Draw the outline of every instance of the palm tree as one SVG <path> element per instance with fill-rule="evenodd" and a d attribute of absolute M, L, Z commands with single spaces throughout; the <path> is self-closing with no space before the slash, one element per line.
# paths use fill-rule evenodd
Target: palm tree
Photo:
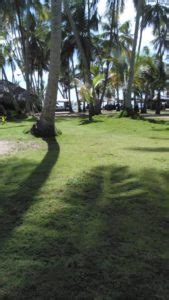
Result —
<path fill-rule="evenodd" d="M 140 53 L 142 40 L 143 34 L 143 30 L 148 26 L 153 26 L 154 34 L 155 32 L 159 26 L 159 22 L 161 23 L 162 21 L 166 22 L 167 15 L 168 11 L 168 7 L 164 5 L 161 5 L 157 0 L 157 3 L 144 5 L 141 22 L 140 29 L 140 36 L 139 43 L 138 47 L 137 56 L 138 57 Z"/>
<path fill-rule="evenodd" d="M 82 64 L 82 67 L 84 75 L 84 80 L 90 90 L 93 89 L 93 96 L 89 104 L 89 118 L 92 119 L 92 117 L 95 113 L 96 103 L 95 95 L 95 91 L 92 85 L 92 81 L 91 72 L 90 68 L 92 59 L 92 51 L 93 45 L 91 37 L 91 29 L 96 30 L 98 25 L 96 5 L 99 0 L 95 0 L 92 2 L 82 0 L 78 2 L 76 0 L 73 8 L 76 7 L 73 14 L 68 0 L 64 0 L 64 4 L 65 12 L 68 18 L 75 39 Z M 87 19 L 86 16 L 86 10 L 87 12 Z"/>
<path fill-rule="evenodd" d="M 82 42 L 81 43 L 80 33 L 72 16 L 69 5 L 67 0 L 64 0 L 64 5 L 65 11 L 68 17 L 68 19 L 70 23 L 73 33 L 74 34 L 77 45 L 82 61 L 84 69 L 84 72 L 85 80 L 87 83 L 90 89 L 92 85 L 90 69 L 84 48 Z M 92 117 L 94 114 L 93 104 L 91 101 L 89 104 L 89 117 L 92 121 Z"/>
<path fill-rule="evenodd" d="M 164 73 L 164 67 L 163 58 L 165 50 L 168 46 L 166 41 L 168 21 L 167 15 L 169 12 L 169 8 L 158 3 L 156 5 L 152 6 L 149 12 L 149 17 L 148 19 L 149 23 L 153 25 L 153 32 L 156 37 L 154 41 L 153 41 L 155 48 L 157 51 L 156 59 L 159 72 L 158 82 L 162 84 L 159 85 L 156 104 L 156 114 L 160 114 L 161 106 L 161 91 L 164 81 L 165 74 Z"/>
<path fill-rule="evenodd" d="M 34 32 L 32 25 L 36 24 L 41 11 L 41 17 L 44 10 L 45 5 L 42 5 L 41 0 L 2 0 L 0 11 L 3 10 L 2 19 L 6 27 L 6 33 L 7 37 L 6 42 L 10 45 L 10 49 L 9 53 L 12 53 L 12 56 L 8 57 L 8 61 L 12 57 L 15 62 L 18 66 L 22 72 L 23 77 L 25 81 L 28 93 L 27 94 L 27 102 L 26 100 L 27 112 L 31 111 L 30 110 L 30 103 L 29 99 L 30 93 L 34 88 L 34 84 L 32 70 L 32 59 L 31 44 L 32 36 Z M 42 17 L 41 19 L 41 25 L 42 23 Z M 39 51 L 36 52 L 39 53 Z"/>
<path fill-rule="evenodd" d="M 143 54 L 139 56 L 135 64 L 135 68 L 133 85 L 133 89 L 134 94 L 142 98 L 143 94 L 144 94 L 144 107 L 141 107 L 141 111 L 145 113 L 147 109 L 148 99 L 153 99 L 154 95 L 154 90 L 156 90 L 159 85 L 159 79 L 158 81 L 159 75 L 159 70 L 155 60 L 155 57 L 150 55 L 150 51 L 148 47 L 144 47 L 144 49 Z M 164 86 L 164 81 L 163 84 Z"/>
<path fill-rule="evenodd" d="M 62 0 L 51 0 L 51 34 L 50 57 L 50 62 L 48 82 L 44 105 L 39 121 L 33 126 L 31 131 L 34 135 L 44 137 L 52 137 L 56 135 L 55 126 L 55 110 L 56 106 L 57 88 L 58 83 L 59 79 L 60 69 L 60 62 L 61 40 L 61 16 Z"/>
<path fill-rule="evenodd" d="M 131 48 L 133 39 L 132 38 L 130 30 L 130 23 L 126 22 L 119 26 L 118 24 L 118 31 L 116 25 L 114 25 L 113 33 L 112 38 L 112 46 L 109 50 L 110 40 L 110 34 L 111 30 L 110 26 L 110 22 L 105 22 L 103 28 L 103 34 L 96 36 L 96 42 L 99 46 L 95 56 L 96 58 L 94 63 L 97 70 L 97 74 L 104 74 L 104 81 L 101 86 L 97 87 L 97 92 L 99 103 L 100 109 L 103 102 L 103 95 L 107 95 L 107 89 L 110 90 L 110 81 L 111 73 L 118 73 L 117 77 L 119 77 L 121 82 L 123 82 L 123 86 L 121 86 L 124 90 L 124 85 L 126 88 L 126 83 L 128 72 L 128 64 L 131 54 Z M 117 88 L 117 98 L 119 93 L 119 91 Z"/>
<path fill-rule="evenodd" d="M 67 0 L 64 0 L 64 5 L 65 11 L 66 13 L 71 26 L 73 33 L 75 37 L 76 42 L 78 47 L 84 67 L 85 76 L 86 80 L 90 85 L 91 83 L 91 76 L 89 67 L 86 55 L 81 41 L 80 34 L 80 33 L 72 16 L 70 8 Z"/>
<path fill-rule="evenodd" d="M 107 45 L 107 58 L 105 72 L 105 78 L 104 82 L 103 89 L 100 101 L 100 109 L 103 102 L 106 91 L 107 86 L 108 82 L 110 66 L 111 65 L 110 61 L 110 57 L 112 53 L 112 48 L 116 47 L 116 49 L 117 49 L 119 42 L 119 23 L 118 25 L 119 13 L 121 11 L 123 11 L 124 5 L 124 1 L 107 0 L 108 11 L 110 11 L 109 19 L 109 23 L 108 26 L 106 26 L 108 30 L 108 34 L 107 32 L 106 35 L 109 35 Z"/>
<path fill-rule="evenodd" d="M 125 103 L 125 110 L 127 110 L 128 114 L 132 113 L 132 108 L 131 97 L 132 87 L 134 76 L 134 67 L 135 63 L 136 53 L 138 38 L 139 30 L 140 20 L 145 2 L 144 0 L 137 0 L 136 2 L 135 0 L 136 12 L 137 10 L 136 17 L 135 30 L 134 35 L 132 51 L 131 55 L 130 64 L 129 75 L 127 89 Z"/>

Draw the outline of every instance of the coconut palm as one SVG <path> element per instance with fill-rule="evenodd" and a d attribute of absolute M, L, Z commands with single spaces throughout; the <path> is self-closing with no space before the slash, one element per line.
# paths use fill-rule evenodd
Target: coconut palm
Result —
<path fill-rule="evenodd" d="M 92 80 L 90 67 L 93 59 L 93 55 L 92 53 L 94 48 L 93 39 L 93 35 L 92 31 L 97 31 L 98 29 L 97 6 L 98 0 L 92 1 L 87 1 L 83 0 L 79 1 L 74 1 L 70 2 L 66 0 L 64 1 L 65 12 L 68 18 L 77 46 L 78 53 L 80 54 L 81 68 L 84 74 L 84 80 L 90 88 L 93 88 L 93 101 L 89 105 L 89 113 L 91 117 L 95 112 L 95 108 L 97 108 L 94 89 L 92 86 Z"/>
<path fill-rule="evenodd" d="M 33 126 L 32 131 L 33 134 L 44 137 L 52 137 L 56 135 L 55 126 L 55 110 L 56 106 L 57 88 L 60 72 L 60 62 L 61 40 L 61 14 L 62 0 L 51 0 L 51 32 L 50 55 L 50 60 L 49 73 L 47 89 L 45 98 L 44 105 L 39 121 Z"/>
<path fill-rule="evenodd" d="M 106 29 L 105 37 L 106 35 L 108 38 L 108 40 L 106 42 L 107 46 L 106 44 L 107 51 L 106 52 L 107 58 L 105 70 L 105 77 L 102 95 L 101 94 L 100 107 L 101 107 L 105 95 L 108 82 L 110 66 L 111 66 L 110 62 L 110 58 L 112 51 L 113 46 L 116 46 L 114 47 L 118 48 L 119 40 L 119 26 L 118 22 L 119 20 L 119 16 L 120 10 L 122 13 L 124 6 L 124 1 L 107 0 L 107 8 L 110 13 L 108 15 L 109 24 L 105 24 L 104 27 L 104 29 Z"/>
<path fill-rule="evenodd" d="M 142 107 L 142 109 L 144 113 L 146 112 L 148 99 L 153 99 L 155 90 L 162 89 L 163 89 L 165 85 L 165 80 L 163 76 L 163 81 L 161 80 L 160 82 L 159 78 L 160 74 L 159 73 L 159 68 L 157 63 L 156 56 L 151 56 L 150 53 L 149 48 L 145 47 L 142 55 L 139 56 L 135 65 L 135 74 L 133 84 L 133 90 L 134 94 L 139 96 L 141 99 L 143 94 L 145 95 L 144 98 L 144 107 Z"/>
<path fill-rule="evenodd" d="M 156 37 L 154 41 L 153 42 L 155 48 L 157 52 L 156 59 L 159 70 L 158 82 L 163 83 L 164 81 L 165 76 L 164 71 L 164 67 L 163 58 L 165 50 L 168 46 L 166 41 L 168 22 L 167 14 L 169 13 L 169 8 L 158 3 L 157 4 L 153 6 L 151 10 L 149 12 L 149 16 L 148 20 L 150 21 L 153 26 L 153 32 Z M 158 93 L 156 104 L 156 114 L 160 114 L 161 100 L 161 88 L 162 90 L 161 83 L 158 89 Z"/>
<path fill-rule="evenodd" d="M 125 103 L 125 109 L 127 110 L 128 114 L 132 113 L 132 108 L 131 97 L 132 87 L 134 76 L 134 68 L 136 56 L 136 52 L 138 39 L 140 22 L 141 17 L 145 3 L 145 1 L 143 0 L 136 0 L 138 1 L 134 1 L 136 9 L 136 16 L 135 29 L 133 43 L 131 56 L 130 61 L 130 65 L 128 81 L 126 96 Z"/>
<path fill-rule="evenodd" d="M 113 33 L 113 44 L 111 50 L 108 57 L 108 51 L 110 31 L 110 23 L 104 23 L 103 32 L 98 39 L 97 44 L 99 43 L 99 50 L 96 54 L 96 58 L 95 65 L 99 67 L 98 73 L 104 73 L 104 77 L 105 79 L 103 84 L 99 88 L 99 101 L 100 108 L 103 102 L 103 94 L 107 94 L 107 89 L 107 87 L 109 91 L 110 82 L 109 81 L 110 73 L 117 73 L 123 83 L 122 88 L 126 87 L 126 82 L 128 71 L 128 63 L 131 55 L 132 37 L 130 31 L 130 22 L 125 22 L 124 24 L 120 25 L 118 29 L 118 33 Z M 108 76 L 107 74 L 108 68 L 109 69 Z M 106 90 L 104 91 L 105 87 Z"/>
<path fill-rule="evenodd" d="M 34 88 L 34 83 L 32 77 L 32 58 L 33 56 L 31 51 L 31 47 L 32 35 L 34 31 L 34 25 L 40 16 L 40 12 L 44 11 L 44 5 L 42 6 L 41 0 L 23 0 L 3 0 L 1 4 L 1 8 L 3 11 L 3 22 L 6 27 L 7 39 L 8 45 L 10 44 L 11 48 L 9 53 L 12 53 L 12 57 L 15 61 L 15 62 L 21 70 L 23 74 L 23 78 L 25 79 L 26 85 L 28 91 L 27 95 L 29 99 L 30 91 Z M 29 100 L 28 98 L 27 100 L 27 111 L 31 110 L 30 109 Z M 9 58 L 10 60 L 11 54 Z M 39 51 L 36 52 L 39 53 Z"/>

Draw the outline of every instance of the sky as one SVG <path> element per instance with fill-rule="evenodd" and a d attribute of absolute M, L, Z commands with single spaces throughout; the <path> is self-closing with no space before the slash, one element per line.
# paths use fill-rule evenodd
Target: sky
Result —
<path fill-rule="evenodd" d="M 135 18 L 136 14 L 133 3 L 133 0 L 126 0 L 125 3 L 125 8 L 123 13 L 120 18 L 120 22 L 123 23 L 129 20 L 131 23 L 132 31 L 134 34 L 134 30 Z M 151 44 L 152 39 L 153 41 L 152 29 L 150 28 L 146 28 L 144 32 L 143 37 L 142 47 L 147 46 L 152 47 Z M 106 1 L 104 0 L 100 0 L 98 10 L 99 8 L 99 13 L 100 15 L 104 15 L 106 5 Z M 19 69 L 17 67 L 16 73 L 16 77 L 19 82 L 21 86 L 25 88 L 25 82 L 23 81 L 21 73 Z M 7 71 L 7 75 L 9 80 L 12 81 L 11 74 L 9 67 L 6 71 Z M 72 91 L 72 92 L 72 96 L 74 99 L 75 95 L 74 91 Z M 60 94 L 59 97 L 60 100 L 62 98 Z"/>

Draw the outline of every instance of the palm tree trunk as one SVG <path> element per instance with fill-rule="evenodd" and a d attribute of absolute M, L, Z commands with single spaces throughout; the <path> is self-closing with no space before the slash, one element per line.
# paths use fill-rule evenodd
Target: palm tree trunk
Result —
<path fill-rule="evenodd" d="M 27 90 L 26 103 L 26 111 L 28 114 L 31 110 L 31 106 L 30 102 L 31 98 L 30 97 L 32 84 L 31 83 L 31 78 L 30 61 L 31 59 L 30 54 L 29 37 L 29 18 L 30 12 L 29 1 L 27 0 L 26 3 L 26 32 L 25 49 L 25 70 L 26 86 Z"/>
<path fill-rule="evenodd" d="M 80 101 L 78 93 L 78 90 L 76 80 L 74 84 L 75 86 L 75 91 L 76 95 L 77 103 L 78 112 L 81 112 L 81 108 Z M 76 76 L 75 71 L 75 69 L 73 57 L 71 58 L 72 66 L 73 78 L 77 77 Z"/>
<path fill-rule="evenodd" d="M 116 88 L 117 98 L 118 103 L 120 99 L 119 90 L 119 86 L 117 86 Z"/>
<path fill-rule="evenodd" d="M 27 92 L 28 92 L 26 98 L 26 111 L 29 112 L 30 112 L 30 93 L 31 87 L 30 76 L 29 68 L 30 70 L 29 63 L 30 59 L 29 48 L 28 34 L 27 32 L 25 36 L 25 32 L 24 29 L 22 25 L 22 21 L 20 12 L 20 8 L 18 3 L 19 2 L 15 0 L 14 2 L 16 10 L 18 21 L 19 27 L 18 25 L 21 38 L 22 53 L 25 67 L 25 77 Z M 29 19 L 28 21 L 29 15 L 29 10 L 30 10 L 28 1 L 27 3 L 26 1 L 27 11 L 27 15 L 26 19 L 27 25 L 27 31 L 28 33 L 28 27 Z"/>
<path fill-rule="evenodd" d="M 73 112 L 71 100 L 71 94 L 70 81 L 68 83 L 68 95 L 69 107 L 69 111 L 72 112 Z"/>
<path fill-rule="evenodd" d="M 160 115 L 161 109 L 161 92 L 159 88 L 156 102 L 156 114 L 159 115 Z"/>
<path fill-rule="evenodd" d="M 4 77 L 6 81 L 8 80 L 7 77 L 4 67 L 2 65 L 2 77 Z"/>
<path fill-rule="evenodd" d="M 130 63 L 129 77 L 128 82 L 126 97 L 125 102 L 125 108 L 130 114 L 130 112 L 132 109 L 131 97 L 132 87 L 134 76 L 134 69 L 136 54 L 137 43 L 138 39 L 139 27 L 141 14 L 142 8 L 142 2 L 143 1 L 139 0 L 137 6 L 137 12 L 136 19 L 135 30 L 133 43 L 132 52 Z"/>
<path fill-rule="evenodd" d="M 89 67 L 85 52 L 84 50 L 81 42 L 79 33 L 76 25 L 71 14 L 70 9 L 68 4 L 68 0 L 64 0 L 64 4 L 65 10 L 66 13 L 70 24 L 75 37 L 76 43 L 77 43 L 78 49 L 80 53 L 84 67 L 85 74 L 85 78 L 88 84 L 91 84 L 91 76 Z"/>
<path fill-rule="evenodd" d="M 78 113 L 79 112 L 80 114 L 81 110 L 81 104 L 78 93 L 77 85 L 75 82 L 75 90 L 77 102 Z"/>
<path fill-rule="evenodd" d="M 69 107 L 69 111 L 72 112 L 73 112 L 71 98 L 71 88 L 70 75 L 69 77 L 70 71 L 70 61 L 68 64 L 68 93 Z"/>
<path fill-rule="evenodd" d="M 137 60 L 139 57 L 141 48 L 143 35 L 144 25 L 144 18 L 143 16 L 141 22 L 140 35 L 139 42 L 137 54 Z"/>
<path fill-rule="evenodd" d="M 115 14 L 115 9 L 116 3 L 114 0 L 113 8 L 112 8 L 111 25 L 110 32 L 109 43 L 108 56 L 110 56 L 112 50 L 113 42 L 113 30 Z M 104 97 L 105 95 L 108 82 L 109 73 L 110 65 L 110 60 L 108 59 L 106 63 L 105 77 L 104 82 L 103 89 L 100 101 L 100 110 L 102 105 L 102 104 L 104 100 Z"/>
<path fill-rule="evenodd" d="M 147 113 L 147 109 L 148 99 L 148 91 L 146 91 L 144 101 L 144 113 Z"/>
<path fill-rule="evenodd" d="M 60 87 L 58 83 L 58 90 L 63 98 L 65 98 L 65 96 L 61 88 Z"/>
<path fill-rule="evenodd" d="M 32 128 L 32 133 L 37 136 L 46 137 L 52 137 L 56 135 L 55 128 L 55 111 L 56 105 L 57 89 L 60 71 L 60 60 L 61 38 L 61 6 L 62 0 L 52 0 L 51 3 L 51 34 L 50 57 L 50 64 L 49 71 L 48 84 L 45 98 L 44 105 L 40 119 Z"/>
<path fill-rule="evenodd" d="M 83 110 L 82 108 L 83 112 L 86 112 L 86 101 L 83 101 Z"/>
<path fill-rule="evenodd" d="M 70 25 L 74 34 L 78 49 L 80 53 L 82 61 L 84 68 L 85 81 L 86 81 L 90 89 L 91 86 L 92 88 L 92 83 L 90 69 L 90 65 L 87 60 L 85 52 L 81 42 L 79 33 L 76 25 L 71 14 L 68 2 L 68 0 L 64 0 L 64 3 L 65 11 L 69 20 Z M 93 114 L 94 116 L 94 109 L 92 101 L 89 105 L 89 118 L 91 121 Z"/>
<path fill-rule="evenodd" d="M 12 78 L 12 82 L 15 83 L 16 82 L 15 79 L 15 71 L 14 66 L 12 60 L 11 62 L 11 68 Z"/>

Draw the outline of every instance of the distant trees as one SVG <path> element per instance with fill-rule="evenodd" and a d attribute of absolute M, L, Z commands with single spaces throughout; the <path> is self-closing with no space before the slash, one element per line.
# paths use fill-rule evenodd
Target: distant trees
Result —
<path fill-rule="evenodd" d="M 158 67 L 158 83 L 156 107 L 156 114 L 160 114 L 161 104 L 161 91 L 164 87 L 165 77 L 164 65 L 163 60 L 164 54 L 167 44 L 167 29 L 168 19 L 167 14 L 169 13 L 169 9 L 164 6 L 162 6 L 157 3 L 153 8 L 154 9 L 150 8 L 149 17 L 149 21 L 152 24 L 155 37 L 155 40 L 153 41 L 155 49 L 156 49 L 156 60 Z"/>
<path fill-rule="evenodd" d="M 144 85 L 141 79 L 143 56 L 141 49 L 143 33 L 146 26 L 152 26 L 155 38 L 154 42 L 154 46 L 156 50 L 156 56 L 151 57 L 153 62 L 148 72 L 150 72 L 152 65 L 158 67 L 156 74 L 159 83 L 157 91 L 158 97 L 156 112 L 159 113 L 161 91 L 164 87 L 165 78 L 163 62 L 164 51 L 166 47 L 167 21 L 167 17 L 168 9 L 158 3 L 154 5 L 147 5 L 145 0 L 140 1 L 136 0 L 133 1 L 136 9 L 136 15 L 134 36 L 132 35 L 129 22 L 120 25 L 120 15 L 123 11 L 126 2 L 122 0 L 107 0 L 107 8 L 103 19 L 98 15 L 98 6 L 99 0 L 67 0 L 59 1 L 21 0 L 2 0 L 0 10 L 3 23 L 5 40 L 1 54 L 1 65 L 5 76 L 5 64 L 11 67 L 12 79 L 16 83 L 15 70 L 18 66 L 23 75 L 26 85 L 28 91 L 33 91 L 38 95 L 42 102 L 43 109 L 39 125 L 42 129 L 42 124 L 48 127 L 51 118 L 50 132 L 54 131 L 53 122 L 55 107 L 53 98 L 56 104 L 56 92 L 58 87 L 62 96 L 69 99 L 70 109 L 72 111 L 71 94 L 71 90 L 74 89 L 78 100 L 78 111 L 82 109 L 80 103 L 80 98 L 83 98 L 83 109 L 85 109 L 85 102 L 87 101 L 89 105 L 89 116 L 91 120 L 93 115 L 101 113 L 101 107 L 107 95 L 114 96 L 118 101 L 120 97 L 120 90 L 123 90 L 125 109 L 130 113 L 133 109 L 133 105 L 132 101 L 133 95 L 142 89 L 142 93 L 146 99 L 150 83 L 148 73 L 146 78 L 147 82 Z M 62 7 L 62 19 L 60 22 L 59 28 L 55 26 L 55 33 L 51 31 L 50 25 L 51 18 L 50 7 L 56 4 Z M 80 86 L 85 86 L 88 90 L 91 98 L 81 97 Z M 46 86 L 45 85 L 44 74 L 49 72 L 49 78 L 47 92 L 44 100 Z M 30 100 L 28 96 L 27 103 L 27 112 L 30 112 Z M 55 56 L 50 47 L 55 48 Z M 97 78 L 99 84 L 95 85 L 94 83 Z M 60 41 L 61 31 L 62 29 L 62 38 Z M 79 86 L 76 79 L 80 81 Z M 55 46 L 54 43 L 54 34 L 55 36 Z M 58 70 L 55 72 L 51 70 Z"/>
<path fill-rule="evenodd" d="M 158 79 L 156 80 L 158 88 L 157 91 L 158 93 L 156 109 L 156 113 L 159 114 L 160 110 L 161 103 L 160 98 L 162 87 L 164 88 L 165 84 L 165 79 L 163 59 L 164 52 L 166 47 L 165 42 L 166 44 L 167 24 L 167 14 L 169 11 L 169 9 L 165 6 L 160 5 L 158 2 L 154 5 L 147 5 L 145 0 L 140 1 L 134 0 L 134 2 L 136 9 L 136 17 L 135 30 L 132 50 L 131 55 L 128 82 L 126 97 L 125 106 L 130 116 L 130 111 L 132 110 L 131 95 L 133 88 L 135 64 L 137 64 L 137 60 L 139 60 L 140 51 L 144 28 L 148 25 L 152 25 L 154 34 L 156 37 L 154 44 L 157 50 L 157 54 L 154 60 L 159 62 L 158 65 L 159 70 L 158 75 Z M 138 38 L 140 34 L 139 44 L 138 42 Z M 138 49 L 136 48 L 138 44 Z"/>
<path fill-rule="evenodd" d="M 16 67 L 17 66 L 21 71 L 26 84 L 27 91 L 32 91 L 36 93 L 43 98 L 42 95 L 44 90 L 44 86 L 43 71 L 48 70 L 49 58 L 49 49 L 48 45 L 49 35 L 49 28 L 47 20 L 48 18 L 48 7 L 42 4 L 40 0 L 33 1 L 23 0 L 3 0 L 1 6 L 0 10 L 3 11 L 2 16 L 2 21 L 4 25 L 5 36 L 4 45 L 6 57 L 5 59 L 6 63 L 11 65 L 11 70 L 13 74 Z M 29 98 L 27 104 L 27 110 L 30 111 L 29 102 Z"/>
<path fill-rule="evenodd" d="M 159 80 L 160 75 L 160 71 L 158 61 L 156 58 L 156 55 L 152 56 L 150 54 L 150 50 L 146 47 L 145 47 L 142 55 L 139 56 L 135 65 L 134 77 L 133 86 L 133 91 L 135 96 L 140 98 L 142 106 L 141 107 L 142 112 L 146 112 L 148 104 L 149 104 L 149 99 L 153 99 L 155 95 L 155 91 L 158 91 L 158 89 L 164 89 L 165 85 L 165 76 L 161 77 L 161 80 Z"/>

